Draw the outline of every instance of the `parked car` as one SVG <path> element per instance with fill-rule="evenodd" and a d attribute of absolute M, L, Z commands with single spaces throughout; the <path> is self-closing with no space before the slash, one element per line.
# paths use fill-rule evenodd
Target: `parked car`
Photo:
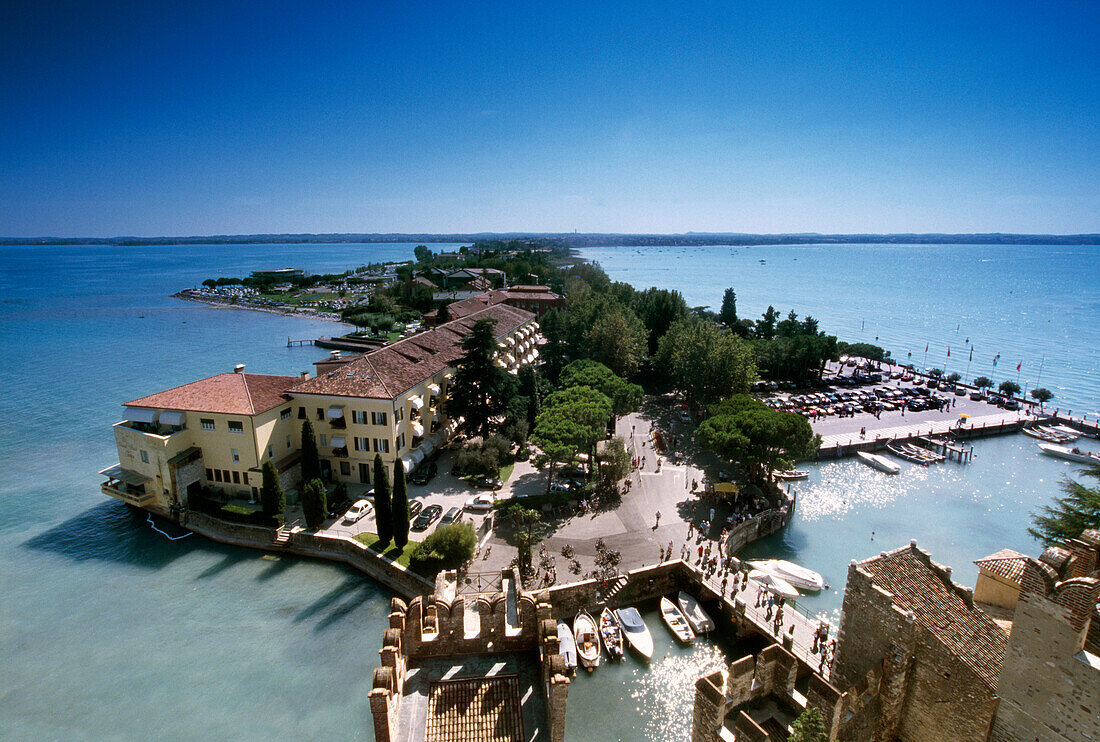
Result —
<path fill-rule="evenodd" d="M 458 507 L 451 507 L 442 518 L 441 525 L 447 525 L 455 523 L 461 519 L 462 509 Z"/>
<path fill-rule="evenodd" d="M 346 512 L 344 518 L 344 523 L 355 523 L 371 512 L 372 508 L 371 503 L 365 499 L 359 499 Z"/>
<path fill-rule="evenodd" d="M 408 512 L 410 518 L 414 518 L 419 515 L 423 508 L 423 502 L 418 500 L 413 500 L 408 502 Z"/>
<path fill-rule="evenodd" d="M 471 479 L 470 481 L 473 486 L 480 489 L 500 490 L 503 486 L 503 482 L 499 477 L 487 476 L 479 476 Z"/>
<path fill-rule="evenodd" d="M 1004 404 L 1004 409 L 1011 411 L 1019 410 L 1020 406 L 1019 402 L 1014 399 L 1008 399 Z"/>
<path fill-rule="evenodd" d="M 440 518 L 443 511 L 441 506 L 437 504 L 432 504 L 423 509 L 416 518 L 412 525 L 413 530 L 421 531 L 427 529 L 433 523 Z"/>
<path fill-rule="evenodd" d="M 570 491 L 569 483 L 557 482 L 553 482 L 550 486 L 549 491 L 552 493 L 565 493 Z"/>
<path fill-rule="evenodd" d="M 687 410 L 680 410 L 677 416 L 680 422 L 685 423 L 692 423 L 692 418 Z"/>
<path fill-rule="evenodd" d="M 969 398 L 976 401 L 981 401 L 985 398 L 981 391 L 974 391 L 970 393 Z"/>
<path fill-rule="evenodd" d="M 470 498 L 466 501 L 464 506 L 466 510 L 479 511 L 487 511 L 492 509 L 495 503 L 495 497 L 483 494 Z"/>
<path fill-rule="evenodd" d="M 435 461 L 431 461 L 423 464 L 409 476 L 409 482 L 416 485 L 426 485 L 437 473 L 438 467 Z"/>

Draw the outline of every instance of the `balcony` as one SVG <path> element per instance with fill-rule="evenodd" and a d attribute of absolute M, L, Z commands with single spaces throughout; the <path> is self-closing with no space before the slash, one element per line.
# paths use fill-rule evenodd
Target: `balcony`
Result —
<path fill-rule="evenodd" d="M 101 486 L 101 491 L 105 494 L 137 507 L 144 507 L 152 503 L 154 499 L 154 493 L 146 491 L 145 484 L 153 480 L 147 476 L 123 468 L 117 464 L 99 472 L 108 479 Z"/>

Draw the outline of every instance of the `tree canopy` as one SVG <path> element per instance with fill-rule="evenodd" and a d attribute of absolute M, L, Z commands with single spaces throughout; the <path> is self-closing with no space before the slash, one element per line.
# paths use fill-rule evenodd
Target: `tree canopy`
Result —
<path fill-rule="evenodd" d="M 973 385 L 979 389 L 983 389 L 991 387 L 994 383 L 992 379 L 984 376 L 977 376 L 973 381 Z"/>
<path fill-rule="evenodd" d="M 1029 534 L 1040 541 L 1046 546 L 1061 546 L 1067 539 L 1079 537 L 1085 529 L 1100 529 L 1100 487 L 1086 487 L 1082 482 L 1066 477 L 1060 486 L 1064 496 L 1055 498 L 1052 504 L 1042 508 L 1040 512 L 1032 514 L 1032 526 L 1028 530 Z M 1093 465 L 1083 470 L 1082 474 L 1100 481 L 1100 465 Z"/>
<path fill-rule="evenodd" d="M 1007 380 L 1000 384 L 998 388 L 1000 392 L 1010 397 L 1014 396 L 1020 392 L 1021 390 L 1020 386 L 1015 382 Z"/>
<path fill-rule="evenodd" d="M 496 322 L 486 319 L 476 322 L 460 345 L 466 353 L 457 361 L 450 399 L 448 403 L 448 413 L 451 418 L 464 417 L 464 428 L 473 435 L 488 436 L 500 425 L 514 391 L 515 383 L 511 376 L 494 361 L 497 345 L 493 329 Z"/>
<path fill-rule="evenodd" d="M 730 394 L 747 392 L 756 375 L 751 352 L 747 344 L 730 330 L 722 328 L 712 322 L 695 318 L 688 318 L 674 323 L 660 342 L 656 361 L 669 377 L 676 388 L 684 393 L 690 402 L 708 404 Z"/>
<path fill-rule="evenodd" d="M 477 542 L 477 536 L 472 525 L 465 522 L 440 526 L 422 541 L 415 545 L 410 555 L 410 566 L 413 570 L 430 577 L 445 569 L 455 569 L 472 559 Z"/>
<path fill-rule="evenodd" d="M 739 463 L 751 481 L 763 483 L 770 479 L 771 473 L 781 459 L 791 461 L 807 458 L 815 452 L 819 440 L 804 417 L 795 413 L 777 411 L 746 395 L 736 395 L 717 404 L 709 417 L 700 424 L 695 437 L 700 443 L 722 457 Z"/>
<path fill-rule="evenodd" d="M 1041 407 L 1054 396 L 1052 392 L 1045 388 L 1038 388 L 1030 390 L 1030 396 L 1037 401 L 1040 402 Z"/>
<path fill-rule="evenodd" d="M 624 380 L 600 362 L 588 359 L 583 359 L 573 362 L 564 368 L 559 378 L 560 387 L 586 386 L 600 391 L 611 400 L 614 414 L 623 415 L 636 410 L 641 403 L 643 395 L 642 387 Z"/>
<path fill-rule="evenodd" d="M 408 542 L 409 520 L 407 487 L 403 462 L 399 457 L 395 462 L 394 473 L 393 492 L 391 502 L 392 533 L 395 546 L 402 549 Z"/>
<path fill-rule="evenodd" d="M 580 450 L 593 454 L 596 443 L 603 438 L 612 410 L 612 401 L 598 390 L 585 386 L 576 386 L 551 394 L 537 420 L 535 430 L 531 438 L 551 460 L 551 473 L 555 462 L 561 461 Z"/>
<path fill-rule="evenodd" d="M 318 529 L 323 523 L 327 509 L 327 494 L 323 481 L 318 478 L 310 481 L 302 488 L 300 499 L 304 517 L 308 528 L 312 530 Z"/>

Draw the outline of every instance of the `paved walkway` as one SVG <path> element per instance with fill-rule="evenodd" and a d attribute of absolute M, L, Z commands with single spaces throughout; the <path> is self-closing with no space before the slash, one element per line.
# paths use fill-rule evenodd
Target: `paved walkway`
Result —
<path fill-rule="evenodd" d="M 907 424 L 880 428 L 868 429 L 862 438 L 859 433 L 845 432 L 822 436 L 821 450 L 833 449 L 837 444 L 848 445 L 879 439 L 908 438 L 920 435 L 942 434 L 958 429 L 958 418 L 917 421 Z M 1016 412 L 1001 410 L 997 413 L 976 417 L 968 417 L 964 429 L 974 429 L 1011 423 L 1032 418 L 1021 410 Z"/>

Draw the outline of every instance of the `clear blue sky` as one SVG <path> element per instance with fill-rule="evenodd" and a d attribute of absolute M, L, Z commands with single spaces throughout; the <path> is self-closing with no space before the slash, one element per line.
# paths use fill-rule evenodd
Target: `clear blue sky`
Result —
<path fill-rule="evenodd" d="M 464 231 L 777 232 L 1002 231 L 1063 233 L 1100 231 L 1100 7 L 1097 2 L 722 2 L 718 3 L 480 2 L 173 2 L 5 2 L 0 23 L 0 236 L 90 236 L 286 232 Z"/>

